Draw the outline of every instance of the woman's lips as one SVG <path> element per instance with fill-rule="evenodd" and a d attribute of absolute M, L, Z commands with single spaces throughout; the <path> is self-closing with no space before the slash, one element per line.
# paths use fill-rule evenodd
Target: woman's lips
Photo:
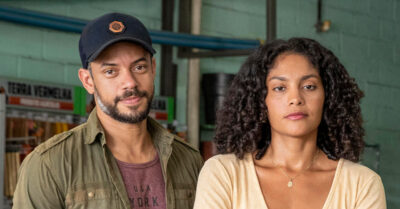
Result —
<path fill-rule="evenodd" d="M 297 113 L 292 113 L 284 117 L 291 120 L 299 120 L 304 118 L 308 116 L 307 114 L 300 112 L 295 112 Z"/>

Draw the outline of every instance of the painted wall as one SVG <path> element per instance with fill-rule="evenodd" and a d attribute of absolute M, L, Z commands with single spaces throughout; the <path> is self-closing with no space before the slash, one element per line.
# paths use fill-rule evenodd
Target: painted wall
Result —
<path fill-rule="evenodd" d="M 366 142 L 381 145 L 380 174 L 384 182 L 389 208 L 400 208 L 400 168 L 398 147 L 400 147 L 400 89 L 400 62 L 398 58 L 400 54 L 400 0 L 325 0 L 323 8 L 323 18 L 332 21 L 330 32 L 317 34 L 314 27 L 317 16 L 317 0 L 279 0 L 277 5 L 278 31 L 278 38 L 287 38 L 295 36 L 302 36 L 316 39 L 335 53 L 358 83 L 366 95 L 362 102 L 362 109 L 367 133 Z M 67 84 L 80 85 L 77 75 L 77 70 L 80 66 L 78 51 L 79 35 L 26 26 L 0 21 L 0 64 L 0 77 L 8 77 Z M 227 37 L 265 39 L 265 0 L 203 0 L 202 21 L 201 29 L 203 34 Z M 124 12 L 137 16 L 149 29 L 161 29 L 161 1 L 138 0 L 132 1 L 125 0 L 111 1 L 100 0 L 80 2 L 82 1 L 59 1 L 1 1 L 0 3 L 17 7 L 85 19 L 90 19 L 110 11 Z M 225 58 L 206 58 L 201 60 L 201 69 L 203 73 L 219 72 L 236 73 L 245 57 L 227 57 Z M 178 64 L 177 109 L 186 109 L 186 90 L 187 60 L 174 57 L 174 61 Z M 177 117 L 180 123 L 185 123 L 186 113 L 178 110 Z M 158 95 L 159 77 L 156 78 L 156 94 Z M 160 52 L 160 45 L 155 45 L 156 50 Z M 161 53 L 156 53 L 157 62 Z"/>
<path fill-rule="evenodd" d="M 366 132 L 366 141 L 370 144 L 379 144 L 381 149 L 380 154 L 380 168 L 379 172 L 383 180 L 387 196 L 388 208 L 400 208 L 400 164 L 397 160 L 400 156 L 398 149 L 400 145 L 400 86 L 400 26 L 400 1 L 392 0 L 383 1 L 375 0 L 325 0 L 323 7 L 323 18 L 332 21 L 331 30 L 325 33 L 316 33 L 314 27 L 317 17 L 317 0 L 278 0 L 277 5 L 277 37 L 285 39 L 296 36 L 306 37 L 316 39 L 335 53 L 365 93 L 365 97 L 362 101 L 362 110 Z M 265 38 L 265 0 L 236 1 L 224 0 L 215 1 L 211 0 L 203 0 L 203 19 L 202 32 L 206 34 L 222 36 L 248 38 Z M 214 72 L 237 72 L 244 58 L 232 58 L 217 58 L 203 59 L 201 65 L 203 73 Z M 368 156 L 364 157 L 372 161 L 376 160 L 373 152 L 367 149 Z M 374 165 L 368 161 L 366 165 Z"/>

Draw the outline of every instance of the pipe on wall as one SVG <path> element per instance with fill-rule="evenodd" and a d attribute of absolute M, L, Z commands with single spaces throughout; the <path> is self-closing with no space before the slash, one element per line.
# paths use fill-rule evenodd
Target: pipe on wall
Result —
<path fill-rule="evenodd" d="M 252 49 L 257 48 L 260 44 L 259 40 L 225 38 L 205 36 L 177 33 L 153 30 L 149 30 L 153 43 L 158 44 L 197 48 L 202 49 L 218 50 L 239 49 Z M 17 23 L 63 31 L 66 32 L 80 33 L 88 21 L 74 18 L 43 13 L 39 12 L 4 6 L 0 6 L 0 20 L 3 20 Z"/>
<path fill-rule="evenodd" d="M 200 83 L 201 77 L 200 66 L 200 62 L 199 58 L 190 58 L 188 64 L 189 64 L 187 89 L 187 123 L 188 129 L 187 134 L 189 143 L 195 148 L 199 149 L 200 139 Z M 200 34 L 202 0 L 192 0 L 191 34 Z"/>

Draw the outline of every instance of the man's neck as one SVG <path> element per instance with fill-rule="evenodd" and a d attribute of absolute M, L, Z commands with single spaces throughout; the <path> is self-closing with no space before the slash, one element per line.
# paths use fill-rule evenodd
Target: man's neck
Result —
<path fill-rule="evenodd" d="M 156 155 L 156 150 L 152 141 L 151 136 L 147 129 L 147 119 L 140 122 L 134 124 L 124 123 L 116 120 L 111 117 L 100 110 L 98 110 L 97 113 L 98 118 L 105 132 L 106 142 L 107 146 L 110 150 L 116 159 L 124 162 L 133 163 L 144 163 L 153 160 Z"/>

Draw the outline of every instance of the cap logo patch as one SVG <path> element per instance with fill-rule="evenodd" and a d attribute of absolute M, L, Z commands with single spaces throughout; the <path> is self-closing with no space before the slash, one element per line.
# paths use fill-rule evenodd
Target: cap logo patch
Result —
<path fill-rule="evenodd" d="M 120 33 L 124 31 L 125 27 L 123 23 L 119 21 L 114 21 L 110 23 L 109 26 L 109 30 L 114 33 Z"/>

